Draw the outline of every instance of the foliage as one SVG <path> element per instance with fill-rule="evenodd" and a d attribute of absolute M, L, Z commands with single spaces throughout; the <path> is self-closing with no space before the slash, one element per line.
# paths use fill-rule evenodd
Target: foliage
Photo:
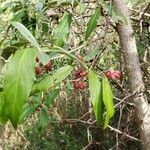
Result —
<path fill-rule="evenodd" d="M 36 128 L 31 128 L 33 129 L 28 128 L 26 132 L 26 135 L 29 140 L 30 138 L 31 143 L 31 147 L 30 148 L 34 149 L 38 147 L 40 147 L 37 149 L 49 149 L 51 147 L 52 150 L 61 149 L 68 149 L 77 150 L 82 148 L 82 145 L 84 145 L 85 140 L 81 141 L 83 139 L 73 132 L 69 126 L 70 125 L 65 125 L 61 127 L 61 126 L 53 124 L 51 124 L 51 128 L 53 129 L 51 133 L 49 133 L 50 135 L 44 133 L 39 135 L 39 129 L 38 124 L 35 124 Z M 85 132 L 84 128 L 82 126 L 83 131 L 80 132 Z M 51 132 L 49 131 L 48 131 L 46 132 Z"/>
<path fill-rule="evenodd" d="M 119 129 L 119 122 L 117 126 L 114 122 L 118 122 L 122 105 L 128 110 L 132 109 L 127 104 L 121 103 L 120 108 L 114 106 L 119 100 L 115 98 L 123 99 L 129 92 L 126 74 L 123 63 L 122 56 L 115 27 L 116 23 L 121 22 L 127 25 L 128 23 L 126 17 L 115 9 L 112 5 L 110 1 L 94 2 L 90 1 L 86 2 L 77 0 L 57 0 L 49 1 L 43 0 L 31 1 L 17 0 L 11 1 L 7 0 L 0 3 L 0 17 L 1 21 L 0 26 L 0 51 L 1 55 L 0 62 L 0 80 L 0 118 L 1 122 L 6 123 L 9 119 L 16 129 L 20 123 L 24 123 L 34 116 L 36 118 L 38 129 L 30 129 L 30 134 L 27 130 L 30 140 L 37 146 L 38 142 L 33 140 L 40 140 L 41 136 L 45 131 L 52 120 L 50 116 L 54 113 L 52 109 L 57 108 L 58 114 L 62 117 L 56 117 L 60 122 L 64 119 L 77 117 L 74 112 L 80 112 L 82 121 L 87 123 L 87 126 L 82 127 L 84 135 L 81 135 L 81 141 L 78 142 L 69 130 L 72 130 L 68 126 L 59 132 L 60 126 L 52 128 L 58 132 L 40 143 L 42 145 L 52 145 L 55 149 L 59 149 L 63 145 L 64 149 L 81 149 L 87 140 L 90 136 L 91 128 L 96 118 L 97 124 L 96 129 L 104 126 L 105 130 L 100 132 L 107 132 L 108 125 L 112 124 Z M 147 83 L 149 72 L 149 57 L 147 47 L 148 40 L 147 18 L 143 19 L 144 23 L 143 28 L 142 35 L 137 28 L 138 21 L 133 16 L 133 25 L 135 25 L 135 32 L 140 59 L 143 65 L 142 66 L 146 87 L 150 87 Z M 129 0 L 129 7 L 133 6 L 137 9 L 140 5 L 144 8 L 148 3 L 147 1 Z M 118 136 L 117 133 L 115 138 L 108 137 L 108 144 L 113 147 L 114 141 Z M 84 92 L 87 93 L 85 99 L 87 105 L 83 105 Z M 58 106 L 58 102 L 62 100 L 62 106 Z M 69 95 L 65 100 L 63 98 L 64 94 Z M 70 96 L 72 101 L 69 104 L 67 103 Z M 73 93 L 78 94 L 78 98 L 74 97 Z M 73 107 L 76 102 L 78 102 L 76 109 Z M 101 138 L 105 140 L 105 145 L 107 145 L 107 139 Z M 132 10 L 135 17 L 137 12 Z M 78 111 L 84 109 L 89 112 Z M 91 111 L 93 107 L 94 117 Z M 90 101 L 92 104 L 92 108 L 90 108 Z M 52 110 L 52 114 L 48 113 Z M 124 130 L 124 126 L 120 129 Z M 84 136 L 83 143 L 81 142 Z M 63 143 L 60 143 L 63 138 Z M 106 146 L 106 149 L 111 148 Z"/>
<path fill-rule="evenodd" d="M 3 98 L 1 111 L 0 115 L 3 121 L 5 122 L 9 119 L 10 119 L 14 127 L 17 128 L 17 125 L 20 119 L 20 116 L 22 112 L 22 108 L 31 91 L 32 86 L 34 81 L 35 76 L 34 69 L 34 60 L 36 53 L 37 52 L 33 49 L 24 49 L 22 50 L 18 50 L 12 58 L 10 63 L 8 65 L 6 71 L 4 75 L 4 79 L 3 94 L 2 93 Z"/>
<path fill-rule="evenodd" d="M 65 14 L 62 19 L 56 27 L 52 32 L 53 37 L 55 41 L 54 44 L 55 45 L 62 47 L 63 47 L 66 40 L 68 36 L 70 29 L 71 22 L 72 16 L 72 14 Z"/>
<path fill-rule="evenodd" d="M 89 86 L 90 94 L 91 98 L 90 98 L 92 102 L 94 108 L 96 119 L 97 119 L 97 123 L 98 125 L 102 122 L 104 109 L 103 95 L 102 90 L 101 81 L 99 81 L 99 79 L 93 71 L 90 71 L 89 74 Z"/>
<path fill-rule="evenodd" d="M 52 88 L 52 86 L 56 85 L 63 80 L 69 75 L 72 70 L 72 67 L 68 66 L 60 68 L 51 75 L 48 75 L 50 74 L 44 76 L 40 79 L 33 85 L 32 92 L 30 89 L 30 92 L 28 92 L 28 96 L 31 91 L 31 96 L 32 95 L 38 92 L 43 92 L 48 90 Z M 72 20 L 72 15 L 73 14 L 69 13 L 64 15 L 57 26 L 53 29 L 52 34 L 52 35 L 54 42 L 53 44 L 60 47 L 63 47 L 67 40 Z M 16 103 L 18 103 L 18 98 L 14 98 L 14 102 L 11 102 L 13 103 L 8 105 L 10 105 L 11 113 L 9 109 L 8 112 L 5 112 L 5 108 L 10 102 L 10 98 L 7 98 L 7 95 L 11 95 L 8 93 L 10 92 L 10 88 L 8 88 L 8 92 L 4 87 L 4 103 L 7 103 L 3 105 L 2 110 L 2 117 L 5 122 L 9 119 L 10 119 L 14 126 L 16 128 L 19 121 L 19 116 L 21 115 L 22 107 L 22 103 L 17 107 L 16 108 Z M 41 52 L 41 49 L 38 43 L 35 39 L 30 31 L 22 24 L 18 22 L 12 22 L 11 24 L 34 46 Z M 87 24 L 87 28 L 85 36 L 85 40 L 87 40 L 90 35 L 96 27 L 97 22 L 100 16 L 100 11 L 97 7 L 95 11 L 95 12 L 91 17 L 91 18 Z M 12 84 L 16 83 L 18 85 L 13 85 L 18 88 L 18 89 L 13 90 L 20 94 L 21 95 L 17 97 L 24 97 L 23 94 L 25 93 L 21 93 L 20 90 L 22 87 L 24 91 L 25 90 L 22 86 L 24 85 L 18 83 L 18 79 L 22 84 L 26 81 L 20 81 L 20 77 L 13 81 L 13 82 L 9 87 L 12 87 Z M 47 115 L 47 109 L 42 108 L 42 109 L 39 115 L 40 119 L 41 124 L 46 124 L 47 120 L 46 113 Z M 96 107 L 96 117 L 98 121 L 98 125 L 100 123 L 99 115 L 101 116 L 100 118 L 102 118 L 103 112 L 99 113 L 103 107 L 104 106 L 99 106 L 98 102 L 96 105 L 94 101 L 94 110 Z M 74 56 L 68 53 L 62 49 L 59 50 L 61 50 L 67 55 L 72 58 L 76 60 L 87 69 L 88 67 L 82 64 L 82 60 L 80 60 Z M 17 75 L 15 73 L 13 74 L 15 68 L 15 65 L 13 68 L 12 66 L 9 74 L 12 74 L 11 76 L 6 78 L 15 78 L 13 77 Z M 25 76 L 25 73 L 19 70 L 17 73 L 18 75 L 20 72 L 22 79 L 23 77 L 27 80 L 24 76 Z M 36 74 L 39 75 L 42 73 L 42 69 L 40 72 L 40 67 L 37 71 L 36 69 Z M 16 53 L 13 58 L 15 62 L 19 61 L 15 57 L 17 53 L 16 51 Z M 112 116 L 112 114 L 109 118 L 106 114 L 107 122 Z M 27 96 L 21 100 L 22 101 L 20 102 L 27 100 Z M 103 90 L 108 90 L 104 87 L 106 86 L 101 86 Z M 31 77 L 34 71 L 34 68 L 32 66 L 32 72 Z M 7 88 L 7 84 L 5 80 L 4 79 L 4 85 L 5 83 Z M 22 63 L 23 59 L 24 58 L 21 58 L 20 63 Z M 113 109 L 113 105 L 110 105 L 111 109 Z M 110 109 L 107 109 L 109 115 L 109 113 Z M 90 95 L 95 99 L 95 96 Z M 22 68 L 22 64 L 20 64 L 21 69 Z M 11 105 L 14 105 L 12 109 Z M 12 112 L 16 111 L 16 114 Z M 14 116 L 18 118 L 16 118 L 12 117 Z M 14 62 L 12 60 L 12 62 L 10 64 Z M 6 73 L 7 75 L 7 71 L 6 69 Z M 108 95 L 110 91 L 108 91 Z M 108 105 L 108 101 L 107 104 L 105 103 L 107 105 Z M 34 59 L 31 60 L 34 61 Z M 5 93 L 6 90 L 7 92 Z M 13 96 L 16 97 L 18 96 Z M 100 97 L 102 96 L 97 96 Z M 97 111 L 98 108 L 98 113 Z M 107 126 L 106 124 L 105 127 Z M 30 88 L 31 89 L 31 85 Z"/>
<path fill-rule="evenodd" d="M 100 16 L 100 11 L 98 7 L 95 11 L 95 12 L 91 17 L 88 23 L 87 24 L 87 29 L 85 35 L 85 40 L 87 40 L 90 35 L 96 27 L 98 20 Z"/>

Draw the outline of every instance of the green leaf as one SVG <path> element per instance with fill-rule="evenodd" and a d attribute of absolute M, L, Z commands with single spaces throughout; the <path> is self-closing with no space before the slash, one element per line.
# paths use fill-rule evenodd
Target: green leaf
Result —
<path fill-rule="evenodd" d="M 18 30 L 22 35 L 23 36 L 34 46 L 40 51 L 41 51 L 40 47 L 36 40 L 29 30 L 22 24 L 18 22 L 14 21 L 13 20 L 12 24 L 17 30 L 18 28 Z"/>
<path fill-rule="evenodd" d="M 6 116 L 5 117 L 3 113 L 2 115 L 2 108 L 4 101 L 4 99 L 3 92 L 0 92 L 0 123 L 6 123 L 8 119 Z M 4 111 L 4 113 L 5 113 L 5 112 Z"/>
<path fill-rule="evenodd" d="M 94 49 L 96 50 L 93 50 L 84 57 L 84 60 L 88 62 L 92 59 L 96 58 L 94 57 L 101 51 L 98 49 Z"/>
<path fill-rule="evenodd" d="M 46 65 L 50 60 L 50 58 L 48 54 L 40 52 L 38 55 L 38 57 L 40 61 L 43 65 Z"/>
<path fill-rule="evenodd" d="M 101 125 L 99 124 L 101 123 L 103 118 L 104 106 L 102 96 L 101 82 L 100 82 L 98 77 L 93 71 L 89 71 L 89 87 L 90 95 L 90 99 L 93 105 L 96 118 L 97 121 L 97 125 Z"/>
<path fill-rule="evenodd" d="M 59 89 L 54 89 L 56 90 L 50 91 L 50 92 L 46 101 L 47 102 L 45 102 L 47 107 L 50 107 L 54 102 L 60 91 Z"/>
<path fill-rule="evenodd" d="M 95 12 L 91 17 L 87 24 L 87 27 L 85 35 L 85 40 L 87 40 L 96 27 L 98 21 L 100 17 L 100 12 L 99 8 L 96 8 Z"/>
<path fill-rule="evenodd" d="M 35 103 L 31 105 L 28 104 L 25 109 L 21 117 L 23 119 L 25 119 L 32 115 L 35 111 L 36 109 L 39 105 L 38 103 Z"/>
<path fill-rule="evenodd" d="M 53 75 L 49 75 L 47 76 L 39 82 L 34 85 L 32 90 L 32 94 L 39 92 L 45 91 L 51 88 L 56 84 L 60 82 L 66 78 L 71 72 L 73 69 L 72 67 L 68 65 L 69 66 L 64 66 L 58 69 L 51 74 Z"/>
<path fill-rule="evenodd" d="M 104 126 L 105 129 L 108 125 L 109 123 L 109 120 L 113 117 L 115 110 L 114 110 L 113 95 L 111 88 L 111 87 L 107 78 L 105 77 L 102 78 L 102 83 L 103 97 L 103 101 L 106 108 L 106 116 Z"/>
<path fill-rule="evenodd" d="M 20 121 L 20 117 L 22 113 L 23 106 L 29 95 L 33 85 L 35 77 L 34 65 L 35 61 L 36 51 L 35 49 L 21 49 L 23 50 L 19 50 L 15 53 L 7 67 L 6 71 L 4 75 L 4 84 L 3 93 L 4 99 L 1 112 L 0 114 L 4 121 L 7 121 L 9 118 L 16 129 L 19 121 Z"/>
<path fill-rule="evenodd" d="M 77 7 L 77 11 L 79 14 L 83 14 L 84 13 L 86 9 L 86 5 L 82 3 L 79 3 Z"/>
<path fill-rule="evenodd" d="M 54 72 L 53 76 L 55 83 L 58 83 L 65 79 L 69 74 L 70 76 L 70 74 L 73 69 L 73 67 L 69 65 L 65 66 L 64 66 L 58 69 Z"/>
<path fill-rule="evenodd" d="M 47 125 L 48 121 L 48 110 L 46 108 L 42 108 L 39 115 L 39 122 L 42 128 L 43 128 Z"/>
<path fill-rule="evenodd" d="M 53 37 L 55 41 L 54 44 L 54 45 L 62 47 L 64 46 L 64 44 L 66 41 L 68 37 L 70 29 L 72 18 L 72 14 L 68 13 L 66 14 L 65 14 L 59 23 L 54 29 L 52 33 L 53 33 Z"/>
<path fill-rule="evenodd" d="M 126 17 L 128 16 L 126 16 L 114 7 L 112 5 L 112 17 L 111 15 L 112 20 L 116 22 L 121 21 L 123 21 L 121 22 L 125 25 L 128 25 L 128 19 L 130 19 Z"/>
<path fill-rule="evenodd" d="M 0 92 L 0 111 L 1 113 L 1 109 L 3 100 L 3 92 Z M 1 114 L 0 116 L 1 117 Z M 2 118 L 0 118 L 0 119 L 1 119 Z"/>
<path fill-rule="evenodd" d="M 18 11 L 14 14 L 14 15 L 12 19 L 12 21 L 19 21 L 25 16 L 25 12 L 24 11 L 26 10 L 22 9 Z"/>

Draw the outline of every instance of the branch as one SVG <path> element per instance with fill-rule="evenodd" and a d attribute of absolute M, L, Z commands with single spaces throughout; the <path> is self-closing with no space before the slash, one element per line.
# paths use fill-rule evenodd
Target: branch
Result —
<path fill-rule="evenodd" d="M 113 131 L 118 132 L 116 133 L 122 134 L 131 139 L 136 141 L 140 141 L 140 140 L 136 138 L 125 133 L 121 131 L 110 126 L 107 127 L 109 128 Z"/>

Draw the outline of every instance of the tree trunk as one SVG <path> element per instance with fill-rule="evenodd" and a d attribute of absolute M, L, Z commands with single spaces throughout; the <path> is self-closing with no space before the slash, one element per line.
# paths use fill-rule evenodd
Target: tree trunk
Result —
<path fill-rule="evenodd" d="M 137 50 L 136 43 L 129 15 L 127 5 L 125 1 L 126 0 L 113 0 L 113 5 L 118 13 L 121 15 L 124 15 L 128 21 L 126 25 L 120 22 L 121 23 L 117 23 L 117 30 L 119 35 L 121 48 L 123 53 L 125 63 L 128 77 L 131 90 L 132 93 L 136 92 L 136 94 L 133 99 L 133 101 L 136 111 L 135 111 L 139 122 L 140 132 L 141 144 L 142 142 L 143 149 L 148 150 L 150 150 L 150 107 L 148 103 L 147 98 L 144 92 L 145 92 L 145 89 L 142 77 L 142 73 L 141 71 L 139 59 Z"/>

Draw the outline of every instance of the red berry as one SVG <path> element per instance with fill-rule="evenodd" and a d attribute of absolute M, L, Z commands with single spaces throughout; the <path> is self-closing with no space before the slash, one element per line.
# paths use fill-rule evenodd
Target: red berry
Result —
<path fill-rule="evenodd" d="M 115 73 L 116 78 L 118 78 L 118 80 L 121 76 L 121 72 L 118 70 L 116 70 Z"/>
<path fill-rule="evenodd" d="M 79 88 L 82 90 L 86 88 L 87 87 L 85 82 L 80 82 L 79 84 Z"/>
<path fill-rule="evenodd" d="M 80 73 L 81 77 L 84 77 L 88 75 L 88 72 L 84 70 Z"/>
<path fill-rule="evenodd" d="M 35 73 L 38 75 L 42 74 L 42 72 L 43 72 L 41 67 L 36 66 L 35 69 Z"/>
<path fill-rule="evenodd" d="M 45 71 L 51 71 L 52 69 L 52 62 L 50 61 L 43 67 L 47 70 Z"/>
<path fill-rule="evenodd" d="M 77 81 L 74 81 L 73 84 L 73 88 L 77 90 L 78 90 L 79 86 Z"/>
<path fill-rule="evenodd" d="M 79 79 L 79 78 L 87 76 L 87 74 L 88 74 L 86 70 L 79 68 L 80 69 L 76 70 L 75 75 L 75 79 Z"/>
<path fill-rule="evenodd" d="M 78 90 L 82 90 L 86 88 L 87 86 L 85 82 L 79 81 L 74 81 L 73 84 L 74 89 Z"/>
<path fill-rule="evenodd" d="M 79 54 L 78 53 L 77 58 L 81 61 L 83 61 L 84 60 L 82 56 Z"/>
<path fill-rule="evenodd" d="M 80 72 L 81 74 L 82 71 L 79 67 L 79 69 L 75 71 L 75 79 L 81 78 Z"/>
<path fill-rule="evenodd" d="M 110 80 L 115 80 L 120 79 L 121 74 L 119 70 L 114 71 L 116 70 L 110 70 L 106 72 L 105 73 L 106 77 Z"/>

